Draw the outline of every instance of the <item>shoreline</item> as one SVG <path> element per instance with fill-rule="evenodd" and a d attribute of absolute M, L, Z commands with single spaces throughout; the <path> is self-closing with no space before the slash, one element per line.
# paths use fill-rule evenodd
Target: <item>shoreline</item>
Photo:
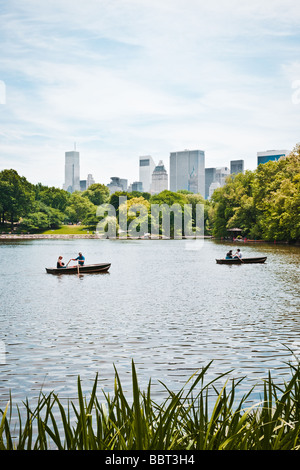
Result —
<path fill-rule="evenodd" d="M 90 239 L 104 240 L 108 240 L 102 236 L 98 236 L 97 234 L 0 234 L 0 241 L 35 240 L 44 240 L 48 239 L 53 240 Z M 205 239 L 217 241 L 225 243 L 236 244 L 240 245 L 251 244 L 266 244 L 281 245 L 300 246 L 300 242 L 292 243 L 285 241 L 277 241 L 255 240 L 237 241 L 239 240 L 228 240 L 216 238 L 207 235 L 198 237 L 190 236 L 183 236 L 177 239 L 182 239 L 186 240 L 190 239 L 194 240 L 199 239 Z M 121 241 L 130 240 L 176 240 L 176 238 L 165 238 L 160 236 L 159 238 L 155 237 L 130 237 L 124 238 L 120 237 L 112 238 L 108 238 L 111 240 L 123 240 Z"/>
<path fill-rule="evenodd" d="M 17 240 L 48 239 L 92 239 L 107 240 L 107 238 L 93 234 L 0 234 L 0 240 Z M 174 238 L 155 237 L 151 238 L 152 237 L 116 237 L 112 238 L 112 237 L 108 239 L 115 240 L 169 240 Z M 212 239 L 212 236 L 194 237 L 183 236 L 176 239 Z"/>

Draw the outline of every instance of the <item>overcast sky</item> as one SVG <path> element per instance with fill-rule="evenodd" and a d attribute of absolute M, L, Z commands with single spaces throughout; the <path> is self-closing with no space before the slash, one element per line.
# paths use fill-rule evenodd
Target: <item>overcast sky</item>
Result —
<path fill-rule="evenodd" d="M 0 169 L 13 168 L 32 182 L 61 187 L 64 181 L 64 153 L 77 147 L 81 158 L 81 179 L 92 173 L 97 182 L 108 184 L 112 175 L 127 178 L 130 182 L 138 180 L 138 158 L 143 155 L 152 155 L 156 163 L 162 158 L 168 169 L 170 152 L 188 149 L 205 150 L 206 167 L 229 166 L 231 159 L 244 159 L 246 168 L 255 169 L 257 151 L 272 149 L 293 149 L 300 137 L 300 0 L 47 0 L 0 0 Z"/>

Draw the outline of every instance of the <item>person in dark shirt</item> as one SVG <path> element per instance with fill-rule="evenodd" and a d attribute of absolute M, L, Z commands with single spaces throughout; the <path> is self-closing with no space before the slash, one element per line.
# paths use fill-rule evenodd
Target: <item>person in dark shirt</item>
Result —
<path fill-rule="evenodd" d="M 65 266 L 63 262 L 62 261 L 63 257 L 61 256 L 59 256 L 57 263 L 57 268 L 65 268 Z"/>
<path fill-rule="evenodd" d="M 76 258 L 71 260 L 76 261 L 78 261 L 79 265 L 82 266 L 84 265 L 85 257 L 81 254 L 83 253 L 79 252 L 79 256 Z"/>
<path fill-rule="evenodd" d="M 226 255 L 226 259 L 230 259 L 233 258 L 232 251 L 233 250 L 229 250 L 229 251 Z"/>

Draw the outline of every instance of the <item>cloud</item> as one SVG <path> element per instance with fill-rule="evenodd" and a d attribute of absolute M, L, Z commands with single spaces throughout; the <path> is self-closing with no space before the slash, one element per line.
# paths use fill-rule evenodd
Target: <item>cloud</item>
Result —
<path fill-rule="evenodd" d="M 213 0 L 206 2 L 199 0 L 151 0 L 73 1 L 65 0 L 40 3 L 36 0 L 22 2 L 11 0 L 3 5 L 0 36 L 3 47 L 0 62 L 3 74 L 0 78 L 6 86 L 6 104 L 0 106 L 0 164 L 2 169 L 11 164 L 25 171 L 29 180 L 62 185 L 64 154 L 77 140 L 82 156 L 82 175 L 89 172 L 106 183 L 113 174 L 133 180 L 138 178 L 137 162 L 140 154 L 151 154 L 167 164 L 170 151 L 193 147 L 206 150 L 207 166 L 229 165 L 229 159 L 245 157 L 247 167 L 256 166 L 256 152 L 268 146 L 284 148 L 293 146 L 298 139 L 299 107 L 292 100 L 292 83 L 300 79 L 298 26 L 300 18 L 300 8 L 296 2 L 279 0 L 269 1 Z M 39 154 L 56 170 L 45 175 L 37 165 Z"/>

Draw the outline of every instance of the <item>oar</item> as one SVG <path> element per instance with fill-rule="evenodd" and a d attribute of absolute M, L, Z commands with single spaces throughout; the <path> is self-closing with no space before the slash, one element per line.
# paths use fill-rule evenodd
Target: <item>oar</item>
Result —
<path fill-rule="evenodd" d="M 69 262 L 70 264 L 71 259 L 70 259 L 67 264 L 66 267 L 68 267 Z"/>
<path fill-rule="evenodd" d="M 79 261 L 77 264 L 77 272 L 79 276 Z"/>

